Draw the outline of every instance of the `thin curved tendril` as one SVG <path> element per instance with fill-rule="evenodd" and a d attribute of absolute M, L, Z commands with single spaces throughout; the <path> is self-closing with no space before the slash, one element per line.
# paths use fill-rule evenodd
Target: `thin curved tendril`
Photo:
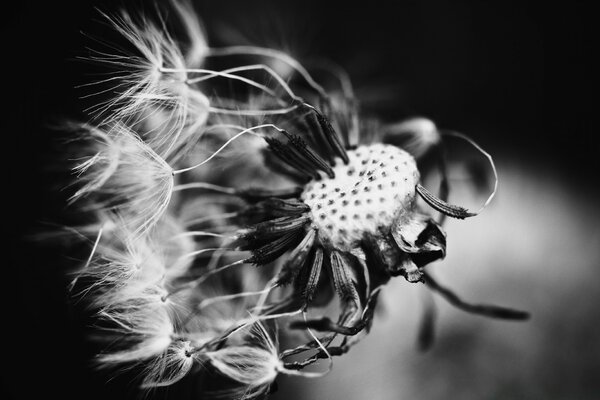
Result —
<path fill-rule="evenodd" d="M 274 91 L 266 86 L 248 78 L 229 73 L 234 71 L 228 70 L 218 71 L 206 69 L 200 69 L 196 68 L 192 69 L 182 68 L 170 68 L 160 67 L 158 71 L 169 73 L 178 73 L 182 72 L 187 74 L 192 73 L 207 74 L 207 77 L 201 78 L 187 79 L 183 82 L 187 84 L 193 84 L 200 81 L 217 77 L 221 77 L 240 81 L 257 88 L 275 97 L 276 95 Z"/>
<path fill-rule="evenodd" d="M 196 309 L 200 310 L 210 305 L 218 302 L 230 300 L 244 297 L 248 297 L 257 295 L 261 295 L 266 292 L 268 293 L 279 285 L 273 285 L 262 290 L 253 292 L 243 292 L 234 294 L 218 296 L 202 300 L 198 305 Z"/>
<path fill-rule="evenodd" d="M 209 107 L 208 110 L 213 113 L 233 115 L 256 116 L 275 115 L 286 114 L 298 108 L 297 104 L 286 108 L 265 110 L 248 110 L 236 109 L 238 110 L 230 109 L 226 109 L 214 107 Z"/>
<path fill-rule="evenodd" d="M 280 286 L 274 283 L 277 282 L 278 278 L 278 274 L 277 272 L 273 278 L 269 280 L 265 289 L 262 295 L 257 302 L 255 307 L 253 308 L 257 311 L 260 312 L 264 306 L 265 303 L 269 294 L 271 289 Z M 269 290 L 265 292 L 266 288 L 270 288 Z"/>
<path fill-rule="evenodd" d="M 253 86 L 257 87 L 275 97 L 277 96 L 271 89 L 247 78 L 245 78 L 235 74 L 231 74 L 228 72 L 241 72 L 249 70 L 254 70 L 261 69 L 265 71 L 275 79 L 278 83 L 286 92 L 289 96 L 295 100 L 301 101 L 303 99 L 296 95 L 285 81 L 272 69 L 266 65 L 262 64 L 253 64 L 255 65 L 243 66 L 221 71 L 216 71 L 200 69 L 179 69 L 181 70 L 172 69 L 172 72 L 201 73 L 210 74 L 206 77 L 200 78 L 196 78 L 186 81 L 189 83 L 195 83 L 218 76 L 228 77 L 228 78 L 241 80 Z"/>
<path fill-rule="evenodd" d="M 270 74 L 271 70 L 267 70 L 265 64 L 252 64 L 254 65 L 249 65 L 231 68 L 221 71 L 221 73 L 225 73 L 229 74 L 237 72 L 241 72 L 257 70 L 264 70 Z M 195 84 L 214 78 L 219 75 L 215 74 L 207 74 L 206 76 L 194 78 L 189 78 L 187 81 L 188 84 Z M 283 103 L 283 100 L 279 98 L 275 91 L 265 85 L 258 84 L 261 86 L 261 90 L 276 98 L 279 103 Z M 238 77 L 239 75 L 235 74 L 234 76 Z M 248 78 L 240 77 L 246 79 Z"/>
<path fill-rule="evenodd" d="M 196 165 L 182 169 L 173 171 L 173 175 L 175 175 L 190 171 L 194 169 L 203 165 L 211 160 L 223 150 L 232 142 L 241 136 L 246 133 L 253 133 L 254 130 L 265 128 L 273 128 L 281 132 L 282 130 L 276 126 L 272 124 L 264 124 L 256 126 L 245 129 L 237 134 L 231 138 L 210 156 L 208 158 Z"/>
<path fill-rule="evenodd" d="M 230 79 L 239 80 L 252 86 L 256 87 L 274 97 L 277 97 L 276 93 L 268 87 L 250 79 L 225 72 L 233 70 L 244 71 L 243 67 L 222 71 L 218 71 L 203 69 L 184 69 L 168 68 L 160 67 L 159 72 L 170 72 L 174 73 L 178 72 L 191 73 L 203 73 L 209 75 L 204 79 L 209 79 L 218 76 L 225 77 Z M 254 116 L 273 115 L 286 114 L 296 109 L 298 105 L 293 105 L 285 108 L 266 110 L 238 110 L 226 109 L 215 107 L 208 107 L 208 111 L 212 113 Z M 263 69 L 273 76 L 293 100 L 302 101 L 302 98 L 294 94 L 290 87 L 285 82 L 282 78 L 266 65 L 258 66 L 252 66 L 248 70 L 257 69 Z M 200 81 L 201 78 L 184 81 L 187 85 Z"/>
<path fill-rule="evenodd" d="M 190 353 L 194 353 L 198 352 L 202 350 L 207 346 L 211 344 L 216 342 L 220 342 L 225 340 L 234 334 L 259 321 L 274 319 L 285 317 L 294 316 L 300 314 L 303 310 L 299 309 L 297 310 L 284 313 L 267 315 L 258 316 L 254 316 L 250 318 L 238 321 L 239 325 L 233 328 L 229 331 L 218 337 L 190 351 Z"/>
<path fill-rule="evenodd" d="M 323 98 L 328 98 L 328 95 L 324 88 L 314 80 L 306 69 L 296 60 L 287 54 L 277 50 L 252 46 L 229 46 L 231 47 L 215 48 L 209 48 L 206 56 L 218 56 L 241 55 L 260 55 L 275 58 L 287 64 L 296 70 L 314 90 L 318 92 Z"/>
<path fill-rule="evenodd" d="M 236 194 L 237 191 L 235 189 L 218 185 L 205 182 L 194 182 L 190 183 L 184 184 L 174 186 L 173 192 L 182 190 L 195 189 L 207 189 L 223 193 L 230 194 Z"/>
<path fill-rule="evenodd" d="M 232 263 L 226 265 L 207 272 L 199 277 L 179 287 L 174 289 L 163 297 L 163 301 L 175 294 L 183 290 L 190 289 L 195 287 L 199 285 L 211 276 L 217 273 L 227 269 L 231 267 L 245 263 L 245 260 L 239 260 Z M 212 250 L 219 250 L 219 248 L 215 249 L 209 249 Z"/>
<path fill-rule="evenodd" d="M 442 133 L 447 136 L 452 136 L 457 137 L 464 140 L 470 144 L 474 147 L 488 159 L 494 175 L 495 180 L 494 187 L 492 193 L 488 197 L 484 204 L 482 205 L 478 211 L 474 212 L 475 216 L 480 213 L 487 207 L 494 197 L 497 191 L 498 187 L 498 180 L 499 182 L 497 171 L 492 156 L 487 152 L 473 140 L 467 136 L 458 132 L 452 131 L 443 131 Z"/>

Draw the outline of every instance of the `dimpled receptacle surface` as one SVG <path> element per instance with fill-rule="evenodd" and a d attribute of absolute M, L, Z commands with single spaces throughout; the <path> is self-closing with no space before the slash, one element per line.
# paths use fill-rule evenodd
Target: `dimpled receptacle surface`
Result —
<path fill-rule="evenodd" d="M 338 249 L 349 250 L 356 246 L 365 233 L 375 234 L 383 227 L 390 227 L 394 218 L 404 211 L 412 209 L 415 197 L 415 188 L 420 178 L 414 158 L 404 150 L 391 145 L 375 144 L 361 146 L 348 152 L 349 162 L 346 166 L 340 162 L 334 167 L 335 179 L 326 178 L 308 183 L 302 195 L 302 199 L 311 209 L 314 226 L 318 229 L 320 238 Z"/>

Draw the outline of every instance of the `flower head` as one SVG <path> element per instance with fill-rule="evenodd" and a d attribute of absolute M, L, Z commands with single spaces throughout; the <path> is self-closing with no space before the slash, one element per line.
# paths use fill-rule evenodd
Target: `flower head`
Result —
<path fill-rule="evenodd" d="M 477 215 L 493 198 L 498 182 L 482 208 L 476 212 L 448 203 L 448 182 L 443 152 L 448 137 L 463 137 L 488 159 L 497 179 L 492 157 L 464 135 L 442 131 L 427 118 L 414 118 L 393 125 L 361 118 L 349 77 L 339 68 L 330 68 L 340 87 L 324 88 L 298 61 L 279 51 L 250 46 L 209 48 L 190 10 L 179 3 L 174 6 L 191 41 L 186 53 L 165 30 L 165 25 L 124 15 L 112 20 L 113 25 L 137 51 L 134 57 L 103 55 L 101 61 L 126 70 L 119 78 L 115 97 L 95 108 L 98 126 L 84 125 L 82 130 L 95 142 L 94 151 L 74 169 L 81 183 L 72 203 L 96 214 L 99 228 L 91 252 L 80 274 L 83 282 L 73 283 L 90 302 L 104 328 L 119 338 L 97 358 L 103 365 L 144 364 L 143 387 L 167 386 L 195 371 L 216 371 L 230 386 L 212 394 L 248 398 L 266 394 L 280 373 L 316 377 L 328 373 L 303 370 L 320 359 L 343 355 L 370 331 L 379 294 L 386 283 L 398 275 L 413 283 L 423 283 L 466 311 L 499 318 L 524 319 L 528 314 L 500 307 L 468 304 L 434 279 L 427 266 L 446 257 L 446 234 L 442 226 L 444 217 L 463 219 Z M 233 64 L 222 70 L 201 68 L 213 58 L 236 60 L 239 56 L 259 58 L 250 64 Z M 336 316 L 307 317 L 308 313 L 332 302 L 335 296 L 340 301 Z M 431 168 L 428 163 L 439 168 L 440 190 L 436 195 L 425 187 Z M 300 342 L 295 348 L 279 349 L 279 334 Z M 231 91 L 205 90 L 218 79 L 224 79 Z M 274 64 L 286 65 L 286 80 L 277 74 Z M 313 352 L 300 361 L 288 362 L 287 357 Z M 290 318 L 287 329 L 277 330 L 279 322 Z M 317 338 L 313 331 L 325 332 Z"/>

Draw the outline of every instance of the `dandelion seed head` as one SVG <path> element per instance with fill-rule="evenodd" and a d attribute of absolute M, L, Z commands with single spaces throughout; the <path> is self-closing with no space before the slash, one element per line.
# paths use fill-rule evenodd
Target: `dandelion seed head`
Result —
<path fill-rule="evenodd" d="M 333 247 L 350 251 L 367 234 L 376 234 L 380 228 L 391 226 L 392 221 L 402 214 L 413 209 L 415 197 L 415 188 L 420 176 L 414 159 L 409 153 L 392 145 L 373 144 L 360 146 L 348 152 L 349 164 L 337 164 L 333 169 L 335 177 L 309 182 L 302 195 L 302 200 L 311 208 L 313 223 L 319 231 L 321 238 L 330 242 Z"/>
<path fill-rule="evenodd" d="M 166 20 L 124 13 L 107 19 L 130 47 L 130 52 L 113 47 L 90 58 L 115 69 L 107 79 L 90 85 L 105 84 L 107 98 L 89 109 L 95 124 L 70 127 L 92 141 L 89 154 L 73 170 L 80 186 L 70 202 L 82 211 L 92 211 L 96 221 L 81 233 L 93 246 L 73 285 L 91 298 L 90 304 L 110 344 L 97 359 L 102 365 L 141 364 L 144 389 L 174 384 L 191 371 L 196 363 L 209 364 L 232 388 L 219 388 L 211 394 L 225 398 L 253 398 L 265 395 L 279 374 L 319 377 L 329 372 L 299 371 L 317 360 L 344 354 L 370 330 L 380 288 L 395 276 L 426 284 L 466 311 L 504 318 L 522 319 L 524 314 L 500 308 L 467 304 L 434 280 L 424 268 L 446 256 L 446 234 L 440 224 L 417 205 L 417 196 L 444 216 L 462 219 L 479 214 L 448 203 L 448 186 L 441 133 L 429 118 L 412 118 L 393 125 L 361 116 L 349 76 L 342 68 L 325 61 L 319 68 L 335 79 L 337 89 L 325 88 L 297 61 L 284 52 L 251 46 L 209 47 L 190 1 L 175 1 L 173 8 L 188 42 L 170 35 Z M 305 329 L 314 341 L 279 352 L 278 318 L 295 318 L 302 312 L 304 321 L 293 320 L 282 330 L 287 342 L 306 340 L 306 335 L 294 335 L 291 329 Z M 417 169 L 416 159 L 424 165 L 427 153 L 437 165 L 442 181 L 439 192 L 421 186 L 421 172 L 426 183 L 430 168 Z M 336 295 L 340 302 L 337 323 L 326 316 L 307 319 L 308 308 L 326 306 Z M 203 67 L 204 61 L 220 57 L 229 68 L 218 71 Z M 303 361 L 284 362 L 287 356 L 318 350 Z M 481 209 L 489 203 L 496 191 L 497 175 L 491 156 L 467 138 L 490 161 L 496 180 L 494 191 Z M 252 59 L 247 65 L 226 64 L 241 57 Z M 338 348 L 334 341 L 340 335 L 344 336 Z M 269 333 L 261 321 L 271 322 Z M 328 334 L 319 337 L 312 330 Z"/>

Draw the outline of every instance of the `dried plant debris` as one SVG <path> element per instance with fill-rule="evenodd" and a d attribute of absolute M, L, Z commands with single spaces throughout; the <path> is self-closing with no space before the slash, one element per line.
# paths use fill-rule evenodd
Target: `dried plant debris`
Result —
<path fill-rule="evenodd" d="M 462 219 L 476 216 L 494 197 L 498 180 L 492 157 L 466 136 L 439 130 L 433 122 L 421 117 L 387 125 L 373 121 L 363 121 L 347 75 L 335 69 L 340 84 L 324 88 L 298 61 L 275 49 L 245 46 L 210 48 L 192 8 L 186 3 L 174 3 L 173 10 L 188 37 L 174 39 L 166 29 L 166 24 L 129 13 L 104 17 L 129 44 L 130 50 L 96 51 L 90 58 L 111 70 L 107 79 L 89 83 L 91 89 L 111 96 L 90 109 L 92 121 L 68 128 L 89 143 L 77 156 L 72 185 L 77 188 L 69 207 L 87 213 L 94 222 L 72 229 L 88 239 L 91 253 L 72 277 L 71 297 L 90 308 L 106 345 L 96 359 L 99 367 L 140 367 L 142 388 L 172 385 L 187 375 L 215 374 L 222 377 L 221 387 L 207 386 L 205 394 L 220 398 L 253 398 L 269 394 L 279 373 L 314 378 L 328 373 L 334 356 L 346 354 L 371 328 L 379 294 L 390 279 L 400 276 L 409 282 L 425 285 L 463 311 L 496 318 L 527 319 L 527 313 L 495 306 L 469 304 L 433 279 L 427 266 L 447 256 L 443 217 Z M 482 208 L 477 212 L 449 203 L 444 150 L 449 137 L 463 138 L 488 160 L 497 184 Z M 419 336 L 422 349 L 432 345 L 435 310 L 429 303 Z M 442 176 L 438 194 L 425 187 L 425 178 L 433 172 Z M 315 315 L 336 300 L 340 304 L 334 315 Z M 292 348 L 280 349 L 280 337 L 299 342 Z M 288 65 L 289 76 L 279 76 L 273 64 Z M 223 69 L 210 69 L 215 59 L 230 65 Z M 326 359 L 319 371 L 305 367 Z M 426 156 L 432 165 L 419 168 Z"/>

